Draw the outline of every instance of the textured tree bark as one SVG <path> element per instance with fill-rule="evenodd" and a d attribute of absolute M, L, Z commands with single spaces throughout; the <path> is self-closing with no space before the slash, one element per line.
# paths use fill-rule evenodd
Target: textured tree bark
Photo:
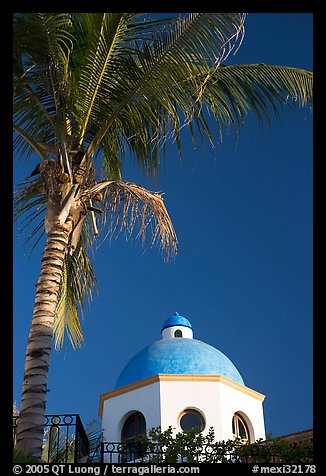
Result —
<path fill-rule="evenodd" d="M 46 397 L 49 365 L 53 334 L 53 326 L 62 274 L 63 262 L 68 249 L 68 241 L 73 225 L 72 219 L 68 218 L 65 224 L 56 226 L 49 232 L 44 249 L 40 274 L 36 287 L 36 291 L 31 328 L 27 344 L 21 406 L 18 423 L 17 442 L 17 448 L 26 454 L 30 454 L 41 459 L 44 427 L 44 419 L 46 411 Z"/>

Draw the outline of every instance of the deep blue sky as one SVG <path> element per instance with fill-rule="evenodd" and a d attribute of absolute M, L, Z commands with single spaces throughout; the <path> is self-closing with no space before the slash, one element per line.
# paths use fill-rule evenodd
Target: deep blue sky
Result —
<path fill-rule="evenodd" d="M 195 337 L 219 349 L 236 365 L 246 385 L 266 395 L 264 406 L 266 431 L 275 436 L 312 428 L 312 115 L 309 108 L 295 112 L 285 110 L 280 123 L 273 119 L 271 128 L 265 123 L 261 127 L 251 113 L 237 143 L 232 130 L 214 150 L 208 144 L 194 153 L 186 133 L 184 138 L 183 161 L 179 162 L 176 147 L 168 146 L 166 162 L 157 181 L 147 180 L 127 157 L 124 166 L 124 179 L 136 182 L 151 190 L 163 191 L 166 205 L 174 224 L 180 244 L 180 252 L 174 261 L 165 264 L 157 248 L 142 249 L 140 243 L 127 243 L 122 236 L 111 243 L 100 239 L 94 263 L 98 279 L 99 295 L 94 295 L 91 307 L 86 310 L 83 328 L 86 343 L 81 350 L 73 351 L 68 340 L 61 351 L 53 351 L 50 365 L 47 413 L 61 412 L 79 413 L 85 425 L 98 417 L 99 394 L 112 389 L 123 367 L 136 352 L 160 337 L 161 325 L 175 310 L 188 318 L 193 325 Z M 278 13 L 251 14 L 247 16 L 245 40 L 236 56 L 228 59 L 229 63 L 259 63 L 287 65 L 312 70 L 312 14 Z M 24 253 L 21 240 L 14 241 L 14 398 L 19 405 L 26 347 L 43 245 L 37 247 L 31 257 Z M 38 161 L 35 156 L 26 170 L 16 163 L 13 182 L 21 181 Z"/>

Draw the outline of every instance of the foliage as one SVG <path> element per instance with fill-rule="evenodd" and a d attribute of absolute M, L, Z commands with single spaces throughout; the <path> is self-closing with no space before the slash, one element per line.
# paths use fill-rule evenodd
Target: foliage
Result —
<path fill-rule="evenodd" d="M 44 439 L 42 459 L 47 462 L 54 463 L 74 463 L 75 453 L 75 434 L 65 435 L 59 433 L 59 429 L 54 425 L 45 431 Z M 86 426 L 85 430 L 89 443 L 89 451 L 87 456 L 85 457 L 88 462 L 100 462 L 100 445 L 103 435 L 101 424 L 99 421 L 93 420 Z"/>
<path fill-rule="evenodd" d="M 90 446 L 89 451 L 88 462 L 93 463 L 100 463 L 101 454 L 100 450 L 101 446 L 101 442 L 103 441 L 103 431 L 101 422 L 96 420 L 92 420 L 87 426 L 85 430 L 89 441 Z"/>
<path fill-rule="evenodd" d="M 146 461 L 161 463 L 193 462 L 210 463 L 242 463 L 246 462 L 255 463 L 268 463 L 272 462 L 287 463 L 295 463 L 311 461 L 313 457 L 313 451 L 312 444 L 308 441 L 302 441 L 293 446 L 287 441 L 278 438 L 271 440 L 258 440 L 251 444 L 243 444 L 240 439 L 233 439 L 215 442 L 215 436 L 214 429 L 211 427 L 206 435 L 199 432 L 195 429 L 179 432 L 174 434 L 171 425 L 169 428 L 163 431 L 158 427 L 149 430 L 147 435 L 142 435 L 140 441 L 146 455 Z"/>
<path fill-rule="evenodd" d="M 271 438 L 273 439 L 261 440 L 257 440 L 256 442 L 237 448 L 236 453 L 239 457 L 243 456 L 248 462 L 263 463 L 269 462 L 286 463 L 303 463 L 313 460 L 313 446 L 310 440 L 304 440 L 294 443 L 294 444 L 281 438 Z"/>
<path fill-rule="evenodd" d="M 60 428 L 54 424 L 46 430 L 44 434 L 42 454 L 42 460 L 46 462 L 54 463 L 74 463 L 75 438 L 75 434 L 66 435 L 60 431 Z"/>
<path fill-rule="evenodd" d="M 200 462 L 207 463 L 226 462 L 231 462 L 231 456 L 234 451 L 241 443 L 236 440 L 229 440 L 217 443 L 214 441 L 215 437 L 214 429 L 210 428 L 207 434 L 205 435 L 195 429 L 179 432 L 174 435 L 172 427 L 170 426 L 163 432 L 159 426 L 148 431 L 148 436 L 143 434 L 141 441 L 149 455 L 149 460 L 155 462 L 177 463 L 178 462 Z"/>
<path fill-rule="evenodd" d="M 33 464 L 41 462 L 36 458 L 36 457 L 29 455 L 24 454 L 23 452 L 14 447 L 13 450 L 13 463 L 16 464 L 26 463 Z"/>

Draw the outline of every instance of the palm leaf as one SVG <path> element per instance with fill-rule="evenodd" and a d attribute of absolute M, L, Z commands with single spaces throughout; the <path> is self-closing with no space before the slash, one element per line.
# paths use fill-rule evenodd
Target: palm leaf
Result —
<path fill-rule="evenodd" d="M 14 131 L 18 133 L 40 157 L 41 159 L 45 160 L 49 159 L 48 158 L 42 147 L 40 147 L 39 143 L 26 133 L 26 131 L 21 129 L 21 128 L 16 125 L 13 126 Z"/>
<path fill-rule="evenodd" d="M 89 452 L 88 463 L 97 463 L 101 461 L 101 444 L 103 441 L 103 430 L 101 422 L 96 420 L 92 420 L 87 426 L 85 430 L 90 444 L 89 448 Z"/>
<path fill-rule="evenodd" d="M 19 184 L 15 187 L 14 194 L 13 208 L 14 222 L 18 227 L 18 238 L 23 234 L 25 237 L 24 242 L 24 246 L 27 251 L 29 245 L 31 245 L 31 252 L 44 235 L 44 216 L 46 208 L 47 198 L 43 191 L 43 185 L 40 177 L 37 177 L 29 182 Z"/>
<path fill-rule="evenodd" d="M 14 464 L 18 464 L 20 465 L 24 463 L 25 464 L 30 464 L 28 465 L 35 464 L 39 464 L 39 459 L 33 456 L 29 455 L 26 454 L 14 447 L 13 450 L 13 462 Z"/>
<path fill-rule="evenodd" d="M 89 46 L 83 61 L 86 66 L 82 70 L 80 77 L 80 100 L 78 104 L 78 111 L 82 113 L 84 118 L 79 135 L 80 146 L 82 144 L 85 133 L 100 87 L 105 75 L 111 72 L 110 63 L 116 44 L 126 31 L 127 24 L 126 17 L 131 14 L 113 13 L 103 13 L 99 14 L 86 14 L 79 18 L 79 22 L 78 26 L 87 32 L 87 43 Z"/>
<path fill-rule="evenodd" d="M 124 127 L 121 131 L 128 131 L 124 136 L 124 141 L 139 134 L 139 117 L 148 124 L 141 130 L 146 134 L 138 141 L 134 141 L 136 156 L 144 157 L 151 150 L 150 141 L 153 135 L 158 133 L 162 136 L 166 131 L 164 124 L 171 123 L 177 137 L 179 141 L 179 117 L 180 111 L 186 113 L 194 99 L 189 97 L 188 88 L 184 81 L 186 76 L 196 89 L 198 85 L 196 78 L 198 74 L 199 66 L 207 68 L 220 62 L 235 45 L 231 46 L 231 38 L 236 38 L 242 34 L 243 26 L 243 18 L 238 14 L 211 14 L 199 13 L 188 15 L 184 18 L 178 20 L 169 30 L 153 33 L 152 40 L 144 41 L 134 49 L 133 53 L 126 57 L 119 57 L 119 68 L 114 77 L 114 82 L 109 75 L 110 81 L 98 92 L 99 100 L 98 107 L 96 111 L 96 133 L 86 152 L 85 161 L 92 156 L 95 150 L 114 123 L 119 127 L 118 115 L 124 111 L 123 119 Z M 155 98 L 154 103 L 148 100 L 148 96 Z M 105 120 L 101 125 L 98 121 L 101 117 Z M 110 108 L 113 112 L 107 118 Z M 157 112 L 162 115 L 157 118 Z M 164 131 L 159 132 L 162 126 Z M 179 93 L 175 94 L 176 89 Z"/>
<path fill-rule="evenodd" d="M 75 299 L 71 292 L 71 286 L 70 286 L 67 268 L 67 263 L 64 263 L 62 273 L 62 278 L 60 286 L 58 303 L 57 305 L 53 330 L 54 334 L 54 340 L 55 348 L 58 349 L 63 346 L 65 332 L 67 332 L 68 336 L 73 348 L 80 347 L 83 342 L 83 336 L 78 315 L 77 307 L 74 304 Z"/>
<path fill-rule="evenodd" d="M 226 66 L 215 71 L 209 78 L 205 86 L 205 96 L 202 102 L 213 112 L 219 123 L 226 125 L 233 124 L 238 131 L 237 124 L 243 126 L 245 117 L 250 110 L 255 113 L 260 122 L 264 116 L 269 123 L 271 118 L 270 111 L 271 109 L 279 119 L 281 109 L 286 105 L 291 106 L 296 103 L 299 107 L 303 107 L 312 102 L 313 94 L 313 73 L 303 70 L 289 67 L 254 64 Z"/>
<path fill-rule="evenodd" d="M 67 115 L 69 96 L 69 90 L 66 86 L 69 80 L 69 70 L 70 52 L 72 48 L 72 37 L 69 31 L 71 23 L 69 13 L 26 13 L 24 14 L 14 14 L 14 39 L 15 43 L 14 54 L 14 121 L 17 127 L 23 127 L 26 134 L 39 142 L 54 143 L 69 127 L 69 119 Z M 21 155 L 30 153 L 30 149 L 26 144 L 23 137 L 17 136 L 15 145 L 20 151 Z"/>
<path fill-rule="evenodd" d="M 83 199 L 90 198 L 100 191 L 105 190 L 104 202 L 106 207 L 102 227 L 107 229 L 106 236 L 113 236 L 117 233 L 124 232 L 128 240 L 134 235 L 135 228 L 138 231 L 135 238 L 141 238 L 144 245 L 147 229 L 151 229 L 151 245 L 158 244 L 165 258 L 169 259 L 177 253 L 178 240 L 170 218 L 165 206 L 162 195 L 160 193 L 148 191 L 139 185 L 131 182 L 124 182 L 104 181 L 97 184 L 85 191 L 82 196 Z"/>
<path fill-rule="evenodd" d="M 84 247 L 81 244 L 73 255 L 67 254 L 64 261 L 62 278 L 60 286 L 59 295 L 54 324 L 54 342 L 57 349 L 61 348 L 64 342 L 66 332 L 73 348 L 80 347 L 84 340 L 79 317 L 79 311 L 83 317 L 84 301 L 90 302 L 92 297 L 92 293 L 96 285 L 96 279 L 93 267 Z"/>
<path fill-rule="evenodd" d="M 60 426 L 56 426 L 54 416 L 54 424 L 49 428 L 45 431 L 44 435 L 42 453 L 42 461 L 49 463 L 74 463 L 75 438 L 75 434 L 67 434 L 67 432 L 62 432 Z"/>
<path fill-rule="evenodd" d="M 74 131 L 81 147 L 83 141 L 87 146 L 84 164 L 101 148 L 106 165 L 101 169 L 109 179 L 121 177 L 121 157 L 128 150 L 148 174 L 157 172 L 165 142 L 173 137 L 181 157 L 181 128 L 189 124 L 194 147 L 198 133 L 202 141 L 207 137 L 210 142 L 214 143 L 208 120 L 208 111 L 213 111 L 220 134 L 232 124 L 237 134 L 247 114 L 251 109 L 261 121 L 264 117 L 270 122 L 270 108 L 279 117 L 281 106 L 288 96 L 306 105 L 311 99 L 312 77 L 292 67 L 291 72 L 284 67 L 255 65 L 220 66 L 230 53 L 240 46 L 244 35 L 245 14 L 227 13 L 191 13 L 179 18 L 140 21 L 138 13 L 75 13 L 71 14 L 24 14 L 16 20 L 21 27 L 32 22 L 43 32 L 29 38 L 28 49 L 20 35 L 15 35 L 17 46 L 15 74 L 17 78 L 15 113 L 18 126 L 28 123 L 27 134 L 41 142 L 54 143 L 59 140 L 64 130 L 68 133 Z M 50 55 L 57 80 L 51 83 L 44 67 L 46 54 Z M 20 146 L 21 154 L 32 152 L 30 148 L 20 136 L 14 146 Z M 30 60 L 22 62 L 23 54 Z M 61 113 L 56 116 L 59 103 Z M 45 44 L 45 55 L 41 51 Z"/>

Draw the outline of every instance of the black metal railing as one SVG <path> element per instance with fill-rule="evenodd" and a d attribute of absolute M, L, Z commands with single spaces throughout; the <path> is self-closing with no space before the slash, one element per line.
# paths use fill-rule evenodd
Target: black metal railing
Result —
<path fill-rule="evenodd" d="M 101 453 L 100 462 L 103 463 L 155 463 L 172 462 L 183 463 L 190 462 L 189 455 L 177 454 L 179 455 L 171 454 L 169 448 L 163 447 L 157 443 L 152 443 L 147 447 L 141 442 L 128 443 L 114 442 L 101 442 Z M 223 461 L 236 462 L 233 452 L 221 447 L 220 451 L 215 451 L 217 450 L 208 444 L 197 448 L 196 453 L 191 455 L 191 462 L 218 462 Z M 237 458 L 239 462 L 244 462 Z"/>
<path fill-rule="evenodd" d="M 49 463 L 69 463 L 86 462 L 89 456 L 90 444 L 85 430 L 78 414 L 52 414 L 45 416 L 44 425 L 43 451 L 42 460 Z M 19 416 L 13 416 L 13 437 L 15 446 Z"/>
<path fill-rule="evenodd" d="M 160 449 L 158 444 L 151 451 L 143 447 L 140 442 L 131 443 L 113 442 L 102 442 L 101 447 L 100 460 L 102 464 L 103 462 L 110 463 L 124 463 L 147 462 L 152 461 L 161 454 Z"/>

